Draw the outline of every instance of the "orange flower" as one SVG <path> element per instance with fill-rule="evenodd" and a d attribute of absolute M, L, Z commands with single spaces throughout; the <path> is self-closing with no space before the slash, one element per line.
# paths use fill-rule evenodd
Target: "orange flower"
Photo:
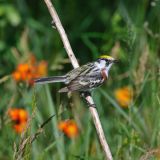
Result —
<path fill-rule="evenodd" d="M 45 61 L 41 61 L 38 63 L 36 62 L 36 58 L 32 55 L 31 55 L 28 61 L 29 62 L 19 64 L 16 69 L 12 74 L 13 79 L 17 82 L 23 81 L 27 81 L 31 86 L 33 83 L 33 79 L 44 76 L 46 76 L 47 72 L 47 62 Z"/>
<path fill-rule="evenodd" d="M 21 76 L 20 72 L 16 71 L 15 72 L 14 71 L 12 75 L 14 80 L 16 81 L 20 81 L 21 80 Z"/>
<path fill-rule="evenodd" d="M 130 104 L 133 97 L 133 90 L 129 87 L 125 86 L 127 87 L 120 88 L 115 91 L 115 96 L 117 100 L 121 107 L 126 108 L 128 108 L 129 104 Z"/>
<path fill-rule="evenodd" d="M 67 137 L 72 138 L 73 138 L 77 136 L 79 132 L 78 127 L 75 121 L 71 120 L 67 120 L 65 121 L 61 121 L 58 125 L 59 130 L 63 132 Z"/>
<path fill-rule="evenodd" d="M 47 75 L 47 62 L 46 61 L 43 61 L 39 62 L 39 63 L 37 67 L 37 73 L 39 74 L 38 77 Z"/>
<path fill-rule="evenodd" d="M 17 67 L 17 71 L 21 72 L 19 73 L 27 72 L 29 69 L 29 65 L 26 63 L 22 63 L 24 64 L 19 64 Z"/>
<path fill-rule="evenodd" d="M 14 124 L 13 125 L 14 130 L 18 133 L 22 133 L 20 132 L 24 131 L 25 128 L 27 123 L 28 118 L 28 114 L 26 110 L 22 109 L 15 108 L 13 109 L 9 109 L 8 114 L 10 118 Z"/>
<path fill-rule="evenodd" d="M 22 133 L 26 127 L 26 122 L 22 122 L 18 124 L 16 124 L 13 126 L 14 130 L 18 133 Z"/>

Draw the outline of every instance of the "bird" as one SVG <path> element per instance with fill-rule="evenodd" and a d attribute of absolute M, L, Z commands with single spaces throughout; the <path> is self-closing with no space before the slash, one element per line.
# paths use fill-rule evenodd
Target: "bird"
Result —
<path fill-rule="evenodd" d="M 106 55 L 102 55 L 96 60 L 92 62 L 88 62 L 88 63 L 72 70 L 66 74 L 61 76 L 55 76 L 40 78 L 38 78 L 34 80 L 35 84 L 42 84 L 51 83 L 62 82 L 66 85 L 65 87 L 60 89 L 58 92 L 62 93 L 63 92 L 71 92 L 78 91 L 80 92 L 91 91 L 96 88 L 102 85 L 108 78 L 110 69 L 113 64 L 118 62 L 119 61 L 110 56 Z"/>

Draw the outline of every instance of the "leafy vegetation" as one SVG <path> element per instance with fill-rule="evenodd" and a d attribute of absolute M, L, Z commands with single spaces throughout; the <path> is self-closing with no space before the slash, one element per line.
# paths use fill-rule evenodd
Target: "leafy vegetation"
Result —
<path fill-rule="evenodd" d="M 102 150 L 88 109 L 77 92 L 71 95 L 61 94 L 57 92 L 64 84 L 54 84 L 35 86 L 29 80 L 38 76 L 45 76 L 48 69 L 48 75 L 62 75 L 72 69 L 59 35 L 57 31 L 51 24 L 51 17 L 43 1 L 29 0 L 11 0 L 5 1 L 1 0 L 0 5 L 0 75 L 0 83 L 1 87 L 0 92 L 0 159 L 33 159 L 40 160 L 45 159 L 68 160 L 77 159 L 100 160 L 105 158 Z M 156 0 L 139 0 L 132 2 L 128 0 L 122 1 L 118 0 L 112 1 L 100 0 L 102 1 L 92 0 L 85 1 L 65 0 L 53 1 L 68 36 L 74 52 L 80 63 L 84 64 L 95 59 L 104 53 L 120 59 L 121 63 L 112 67 L 109 78 L 105 84 L 93 92 L 93 95 L 108 142 L 115 160 L 160 159 L 160 89 L 159 85 L 160 81 L 160 7 L 160 1 Z M 16 111 L 11 115 L 11 111 L 15 108 L 24 109 L 28 114 L 28 124 L 21 123 L 25 115 Z M 66 129 L 66 125 L 59 129 L 59 124 L 67 120 L 71 120 L 71 134 Z M 21 135 L 16 132 L 15 125 L 20 125 L 27 129 Z M 45 126 L 41 126 L 51 115 L 55 115 Z M 116 91 L 121 91 L 117 97 Z M 18 74 L 14 74 L 18 69 Z M 17 80 L 17 76 L 22 77 Z M 73 124 L 77 125 L 75 129 Z"/>

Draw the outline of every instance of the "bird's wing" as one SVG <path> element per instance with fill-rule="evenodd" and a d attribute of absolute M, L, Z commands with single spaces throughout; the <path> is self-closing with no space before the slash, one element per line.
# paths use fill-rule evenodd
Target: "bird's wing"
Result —
<path fill-rule="evenodd" d="M 96 72 L 92 72 L 85 74 L 87 73 L 83 74 L 83 73 L 80 74 L 67 85 L 68 90 L 71 91 L 83 91 L 91 89 L 96 87 L 100 85 L 101 83 L 102 85 L 103 80 L 102 80 L 103 78 L 100 72 L 98 71 Z"/>
<path fill-rule="evenodd" d="M 75 80 L 76 78 L 87 74 L 88 71 L 89 73 L 91 67 L 92 68 L 94 65 L 94 63 L 88 63 L 84 65 L 74 69 L 68 73 L 67 72 L 66 78 L 67 76 L 67 80 L 66 84 L 69 84 L 70 82 Z"/>

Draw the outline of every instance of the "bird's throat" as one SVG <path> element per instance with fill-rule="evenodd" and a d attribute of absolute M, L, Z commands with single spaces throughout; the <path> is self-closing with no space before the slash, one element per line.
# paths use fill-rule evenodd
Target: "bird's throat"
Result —
<path fill-rule="evenodd" d="M 102 76 L 105 81 L 108 77 L 108 74 L 106 72 L 106 68 L 103 68 L 101 71 Z"/>

